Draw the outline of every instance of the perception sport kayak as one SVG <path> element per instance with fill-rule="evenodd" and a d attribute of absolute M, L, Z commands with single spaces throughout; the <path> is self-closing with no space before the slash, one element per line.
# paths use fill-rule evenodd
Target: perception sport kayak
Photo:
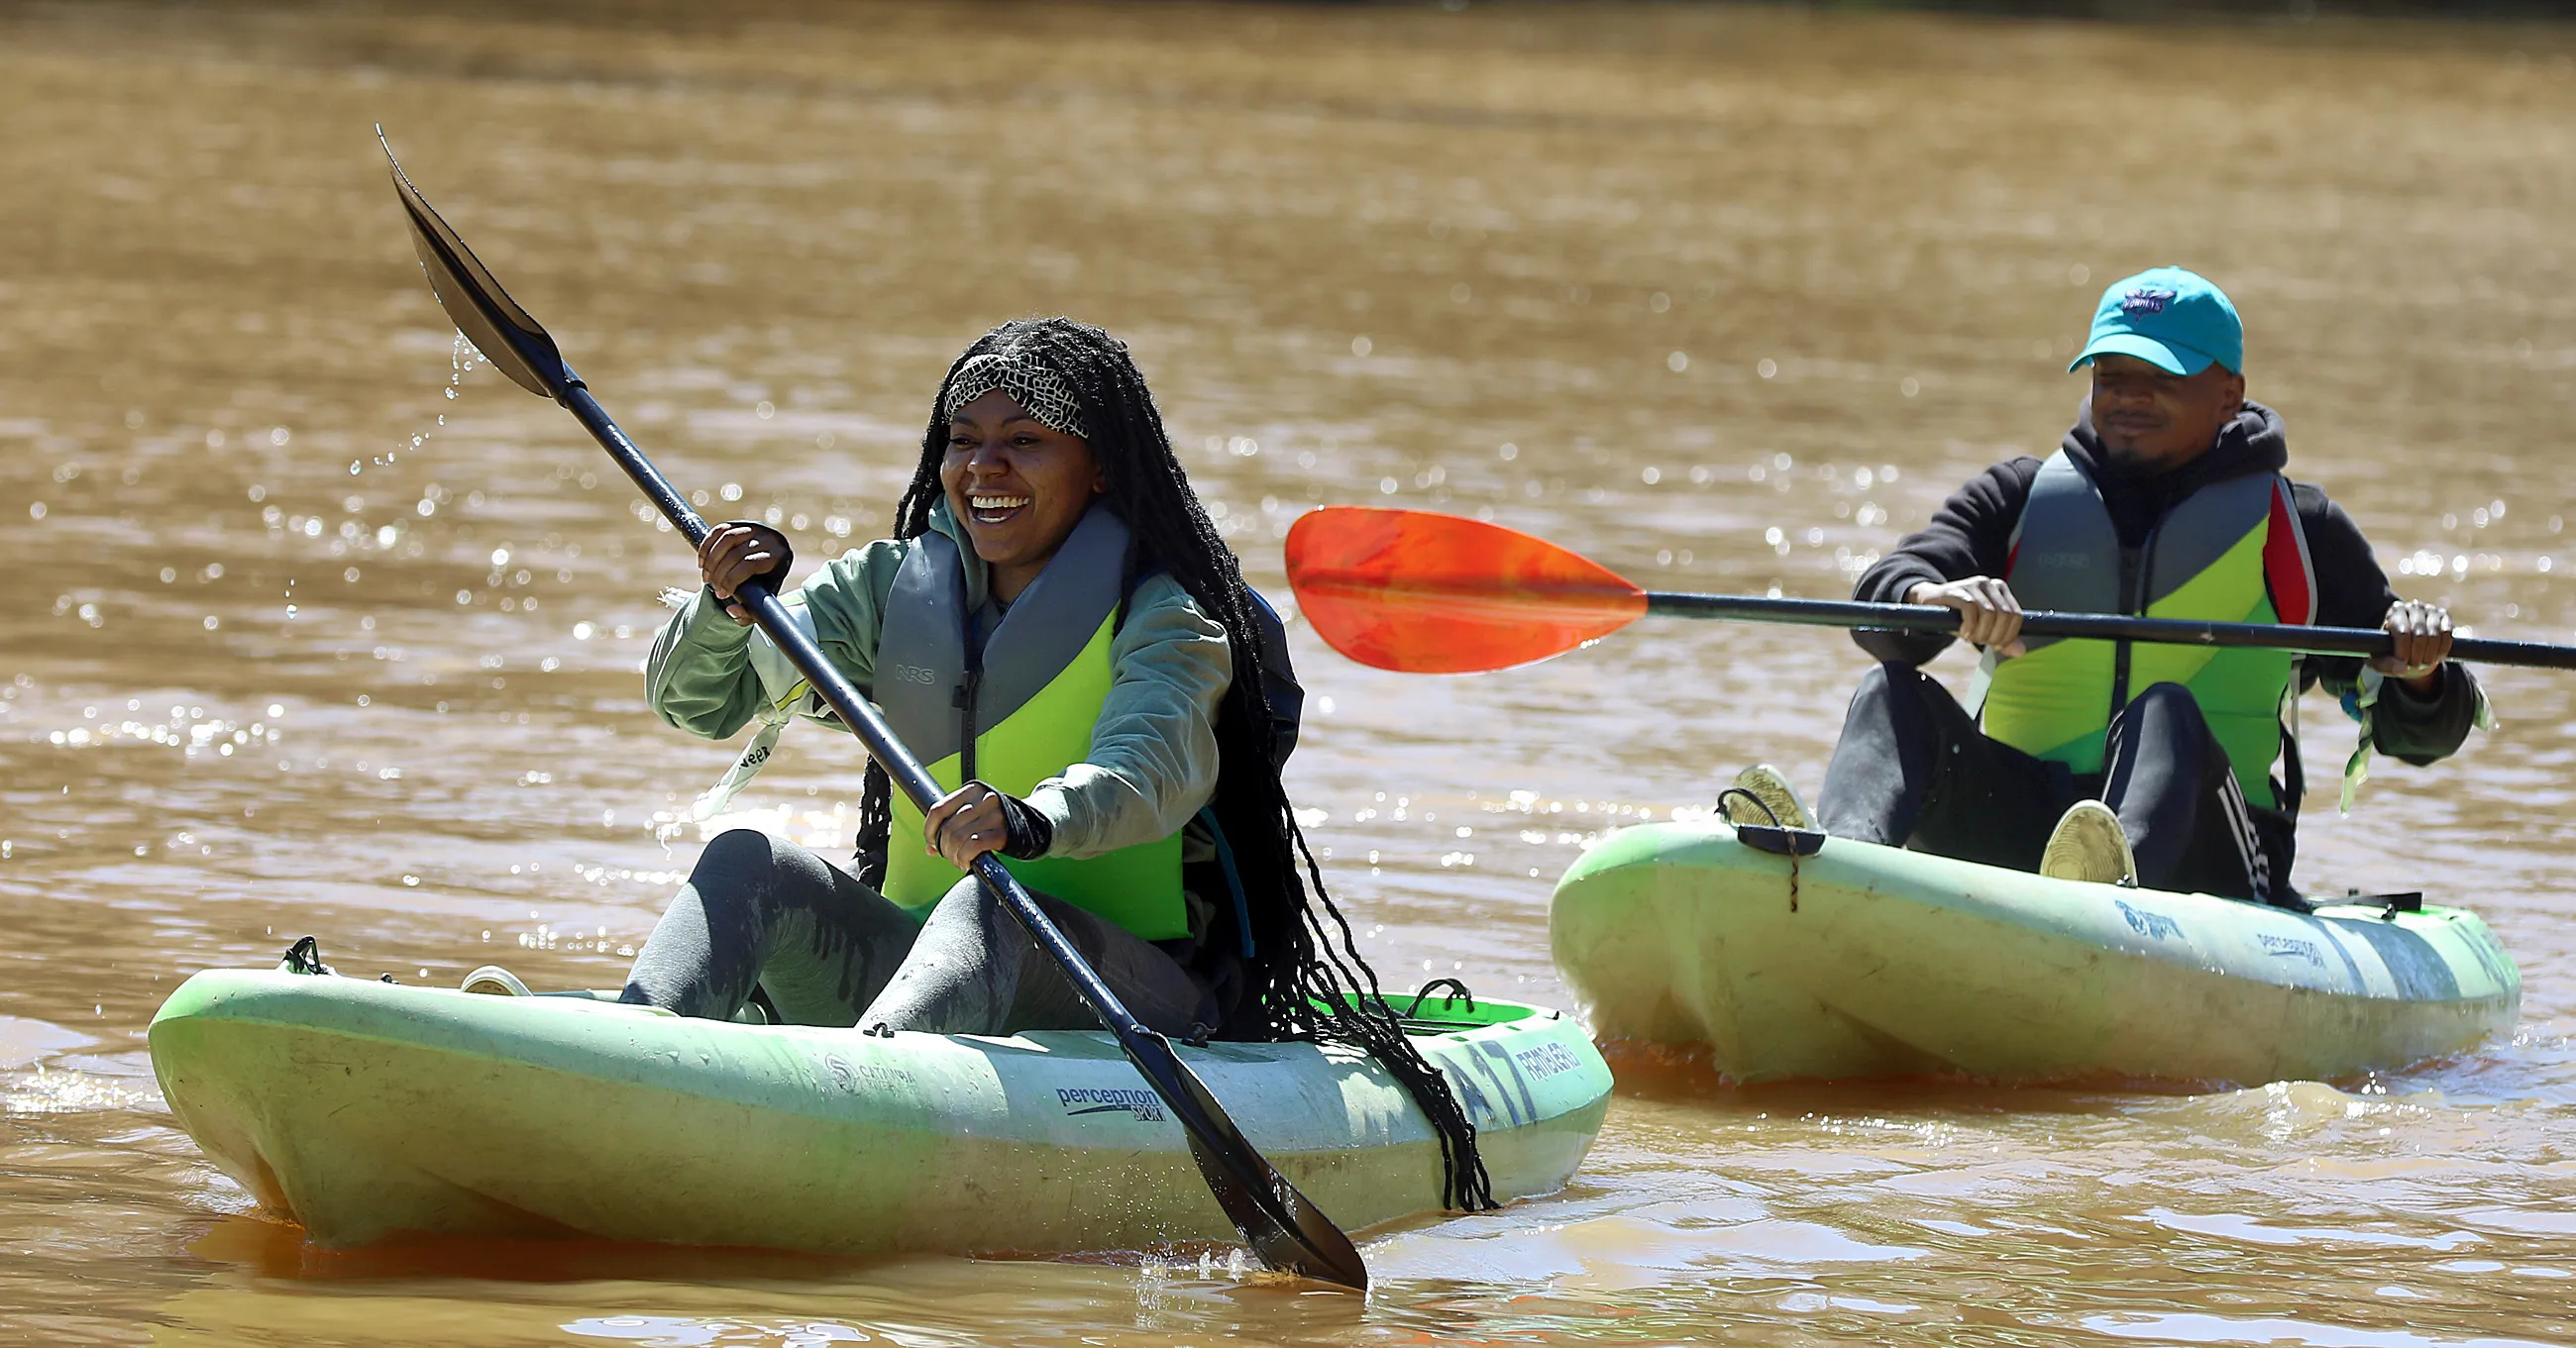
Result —
<path fill-rule="evenodd" d="M 1576 861 L 1554 891 L 1550 921 L 1553 956 L 1603 1038 L 1705 1046 L 1711 1067 L 1736 1082 L 1950 1073 L 2003 1081 L 2141 1077 L 2210 1084 L 2334 1078 L 2403 1066 L 2470 1047 L 2513 1026 L 2522 988 L 2514 962 L 2478 916 L 2404 895 L 2326 905 L 2309 915 L 2214 897 L 2060 880 L 1839 838 L 1823 840 L 1813 855 L 1793 855 L 1781 830 L 1745 830 L 1780 851 L 1756 847 L 1715 819 L 1636 826 L 1610 835 Z"/>
<path fill-rule="evenodd" d="M 612 992 L 500 997 L 283 971 L 212 970 L 191 976 L 155 1015 L 148 1036 L 157 1077 L 179 1123 L 218 1166 L 321 1246 L 359 1246 L 406 1233 L 551 1235 L 847 1253 L 1106 1250 L 1235 1238 L 1172 1117 L 1104 1031 L 1033 1032 L 995 1038 L 722 1023 L 614 1003 Z M 1391 1076 L 1359 1052 L 1303 1043 L 1219 1043 L 1178 1049 L 1264 1155 L 1337 1222 L 1357 1228 L 1440 1208 L 1441 1162 L 1437 1135 Z M 1392 998 L 1425 1055 L 1451 1081 L 1476 1128 L 1498 1200 L 1548 1193 L 1565 1184 L 1601 1126 L 1611 1082 L 1608 1069 L 1576 1021 L 1542 1008 L 1451 994 Z"/>

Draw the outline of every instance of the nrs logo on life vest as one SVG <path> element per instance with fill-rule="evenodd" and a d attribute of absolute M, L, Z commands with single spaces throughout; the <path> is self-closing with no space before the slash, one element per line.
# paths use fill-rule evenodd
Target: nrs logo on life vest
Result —
<path fill-rule="evenodd" d="M 1056 1089 L 1059 1102 L 1069 1117 L 1109 1112 L 1129 1112 L 1138 1121 L 1157 1122 L 1165 1120 L 1165 1107 L 1161 1098 L 1152 1091 L 1131 1088 L 1078 1087 Z"/>

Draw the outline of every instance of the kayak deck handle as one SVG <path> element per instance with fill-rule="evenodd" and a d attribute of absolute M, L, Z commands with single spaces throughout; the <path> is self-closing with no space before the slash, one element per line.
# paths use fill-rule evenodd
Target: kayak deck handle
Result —
<path fill-rule="evenodd" d="M 1471 990 L 1460 980 L 1449 976 L 1429 980 L 1417 990 L 1405 1015 L 1405 1019 L 1417 1019 L 1422 1005 L 1435 991 L 1445 988 L 1452 991 L 1442 993 L 1441 1000 L 1445 1003 L 1463 1001 L 1469 1014 L 1475 1014 L 1476 1006 Z"/>

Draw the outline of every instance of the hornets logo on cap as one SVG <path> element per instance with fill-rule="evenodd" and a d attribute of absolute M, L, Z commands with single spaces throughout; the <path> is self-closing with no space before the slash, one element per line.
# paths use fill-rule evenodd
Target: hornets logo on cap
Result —
<path fill-rule="evenodd" d="M 2141 287 L 2129 290 L 2120 303 L 2121 310 L 2128 314 L 2162 314 L 2171 302 L 2177 298 L 2177 293 L 2170 289 Z"/>

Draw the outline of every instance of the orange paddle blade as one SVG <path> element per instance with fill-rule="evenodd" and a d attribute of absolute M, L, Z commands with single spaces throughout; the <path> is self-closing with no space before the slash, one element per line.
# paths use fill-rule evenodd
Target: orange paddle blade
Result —
<path fill-rule="evenodd" d="M 1513 530 L 1463 517 L 1396 509 L 1326 507 L 1299 517 L 1286 539 L 1286 567 L 1302 613 L 1329 645 L 1359 663 L 1404 672 L 1453 673 L 1495 670 L 1545 659 L 1618 630 L 1647 612 L 1647 593 L 1623 577 L 1569 550 Z"/>

